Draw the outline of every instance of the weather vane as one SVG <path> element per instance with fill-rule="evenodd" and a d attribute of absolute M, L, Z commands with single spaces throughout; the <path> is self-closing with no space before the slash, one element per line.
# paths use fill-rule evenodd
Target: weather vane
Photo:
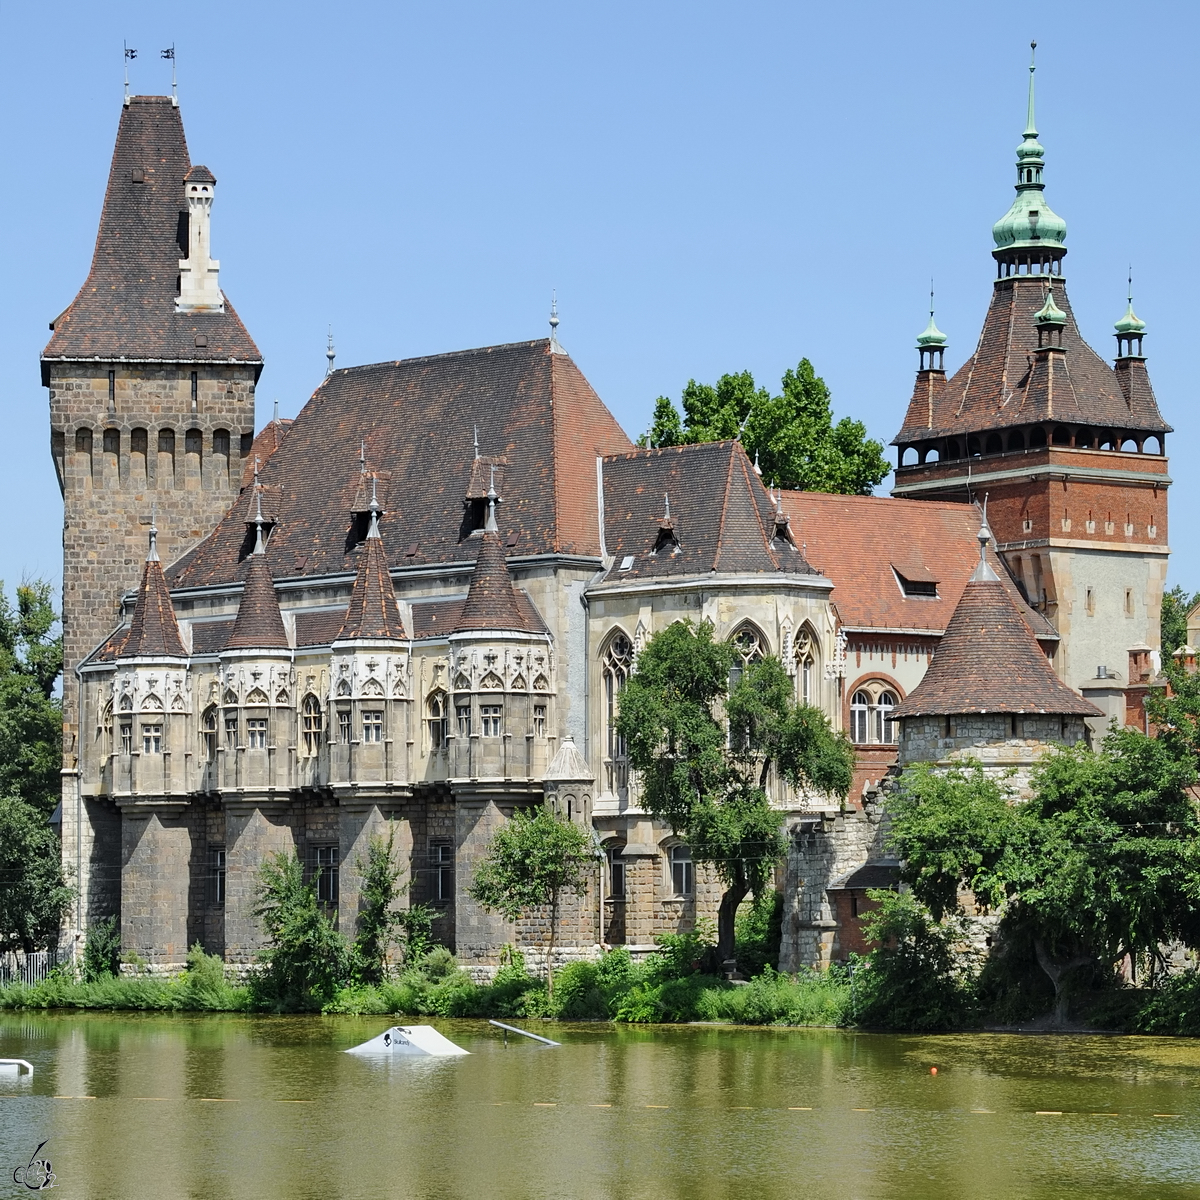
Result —
<path fill-rule="evenodd" d="M 136 59 L 138 51 L 134 48 L 128 46 L 127 42 L 123 41 L 124 59 L 124 78 L 125 104 L 128 105 L 130 100 L 130 89 L 128 65 L 130 61 Z"/>
<path fill-rule="evenodd" d="M 161 58 L 170 61 L 172 66 L 172 98 L 173 104 L 177 106 L 178 102 L 177 91 L 176 68 L 175 62 L 176 58 L 175 47 L 173 43 L 170 47 L 161 51 Z"/>

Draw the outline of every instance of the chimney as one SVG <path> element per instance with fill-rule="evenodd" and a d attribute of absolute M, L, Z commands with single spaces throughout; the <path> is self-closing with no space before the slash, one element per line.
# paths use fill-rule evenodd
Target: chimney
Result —
<path fill-rule="evenodd" d="M 184 188 L 188 211 L 188 258 L 179 260 L 180 292 L 176 302 L 176 311 L 224 313 L 224 299 L 218 284 L 219 262 L 210 256 L 210 219 L 216 179 L 205 166 L 193 166 L 184 178 Z"/>

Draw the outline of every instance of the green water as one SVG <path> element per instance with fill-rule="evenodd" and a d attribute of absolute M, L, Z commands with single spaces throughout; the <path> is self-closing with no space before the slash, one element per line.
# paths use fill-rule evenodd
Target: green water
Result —
<path fill-rule="evenodd" d="M 23 1057 L 36 1065 L 32 1082 L 0 1078 L 0 1197 L 33 1194 L 11 1177 L 43 1139 L 57 1178 L 53 1196 L 121 1200 L 148 1198 L 542 1198 L 751 1198 L 969 1200 L 1065 1197 L 1169 1200 L 1200 1196 L 1200 1043 L 1160 1039 L 979 1035 L 917 1038 L 820 1031 L 699 1027 L 632 1030 L 600 1025 L 546 1026 L 564 1045 L 557 1050 L 509 1040 L 480 1022 L 444 1021 L 436 1027 L 472 1053 L 463 1059 L 375 1062 L 340 1053 L 386 1028 L 386 1019 L 0 1014 L 0 1057 Z"/>

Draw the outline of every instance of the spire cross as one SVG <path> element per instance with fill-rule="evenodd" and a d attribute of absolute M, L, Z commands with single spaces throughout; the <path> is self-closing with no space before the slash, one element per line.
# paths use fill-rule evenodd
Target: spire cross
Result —
<path fill-rule="evenodd" d="M 326 356 L 328 365 L 327 366 L 326 378 L 332 374 L 334 367 L 334 361 L 336 356 L 332 331 L 332 326 L 329 324 Z"/>

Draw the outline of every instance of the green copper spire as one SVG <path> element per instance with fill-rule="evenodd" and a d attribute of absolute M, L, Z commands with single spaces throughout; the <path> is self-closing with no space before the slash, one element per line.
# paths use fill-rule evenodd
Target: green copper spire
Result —
<path fill-rule="evenodd" d="M 930 298 L 930 319 L 925 329 L 916 339 L 916 347 L 920 353 L 921 370 L 935 369 L 939 370 L 943 369 L 944 350 L 947 344 L 947 338 L 937 327 L 934 318 L 934 293 L 931 287 Z"/>
<path fill-rule="evenodd" d="M 992 228 L 998 261 L 1024 265 L 1029 273 L 1046 273 L 1065 253 L 1066 223 L 1046 205 L 1043 194 L 1044 149 L 1038 141 L 1035 120 L 1035 64 L 1031 54 L 1027 120 L 1022 142 L 1017 149 L 1017 195 L 1011 208 Z M 1031 43 L 1031 50 L 1036 51 L 1036 43 Z"/>
<path fill-rule="evenodd" d="M 1062 328 L 1066 323 L 1066 314 L 1057 305 L 1054 299 L 1052 288 L 1047 291 L 1045 302 L 1042 307 L 1034 316 L 1035 325 L 1050 328 Z"/>
<path fill-rule="evenodd" d="M 1144 333 L 1146 327 L 1144 322 L 1137 317 L 1132 308 L 1132 284 L 1131 272 L 1128 281 L 1127 310 L 1125 314 L 1115 325 L 1115 329 L 1118 335 L 1140 335 Z"/>

